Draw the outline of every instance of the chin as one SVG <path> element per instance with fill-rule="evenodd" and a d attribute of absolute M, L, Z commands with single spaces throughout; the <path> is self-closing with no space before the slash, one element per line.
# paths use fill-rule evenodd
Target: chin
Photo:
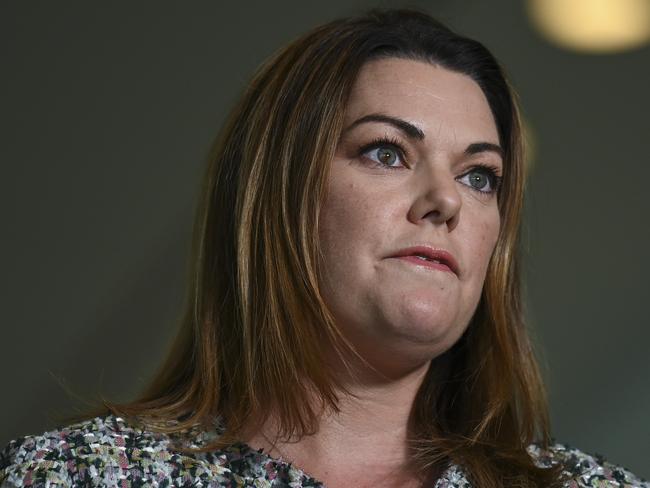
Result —
<path fill-rule="evenodd" d="M 365 349 L 361 348 L 359 352 L 370 364 L 386 378 L 393 380 L 403 377 L 417 371 L 421 372 L 427 369 L 430 361 L 442 354 L 452 347 L 455 340 L 448 343 L 425 344 L 399 340 L 388 343 L 375 344 L 373 347 Z"/>
<path fill-rule="evenodd" d="M 431 360 L 449 350 L 460 338 L 466 330 L 466 325 L 452 324 L 429 324 L 429 327 L 409 327 L 404 330 L 398 332 L 393 340 L 394 343 L 399 344 L 405 356 L 417 357 L 421 359 Z"/>
<path fill-rule="evenodd" d="M 426 323 L 412 323 L 399 325 L 394 323 L 387 327 L 381 328 L 380 333 L 371 338 L 356 338 L 355 343 L 363 357 L 375 367 L 386 375 L 393 378 L 407 374 L 426 365 L 432 360 L 449 350 L 460 338 L 467 328 L 464 324 L 430 321 Z"/>
<path fill-rule="evenodd" d="M 448 341 L 449 336 L 460 336 L 467 325 L 459 316 L 457 312 L 457 307 L 453 306 L 455 300 L 450 297 L 442 297 L 435 299 L 427 298 L 423 300 L 406 299 L 400 301 L 395 311 L 396 313 L 385 322 L 393 335 L 399 336 L 408 341 L 421 344 L 434 344 Z"/>

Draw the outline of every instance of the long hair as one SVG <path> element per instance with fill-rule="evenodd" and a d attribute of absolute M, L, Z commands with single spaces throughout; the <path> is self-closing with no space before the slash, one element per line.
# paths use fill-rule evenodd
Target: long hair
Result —
<path fill-rule="evenodd" d="M 411 456 L 420 469 L 441 468 L 451 461 L 461 464 L 478 486 L 554 486 L 560 470 L 538 468 L 525 449 L 533 441 L 546 448 L 551 443 L 546 395 L 523 318 L 518 243 L 525 174 L 522 130 L 516 97 L 498 62 L 481 43 L 458 35 L 423 12 L 414 9 L 372 10 L 362 16 L 339 19 L 315 28 L 275 53 L 258 69 L 221 130 L 211 150 L 195 221 L 189 287 L 181 327 L 166 360 L 148 388 L 137 400 L 124 404 L 104 402 L 106 410 L 166 432 L 179 432 L 198 426 L 212 428 L 215 418 L 224 419 L 225 433 L 205 451 L 235 442 L 244 429 L 262 425 L 271 409 L 276 412 L 282 434 L 301 436 L 316 430 L 322 406 L 337 408 L 340 380 L 325 366 L 323 340 L 344 356 L 354 348 L 343 337 L 321 296 L 322 258 L 318 234 L 319 215 L 350 92 L 361 66 L 369 60 L 390 57 L 423 61 L 469 76 L 483 90 L 495 120 L 504 154 L 503 182 L 497 197 L 502 226 L 487 272 L 481 298 L 467 330 L 453 347 L 434 359 L 415 400 L 409 424 Z M 305 400 L 315 393 L 320 403 Z"/>

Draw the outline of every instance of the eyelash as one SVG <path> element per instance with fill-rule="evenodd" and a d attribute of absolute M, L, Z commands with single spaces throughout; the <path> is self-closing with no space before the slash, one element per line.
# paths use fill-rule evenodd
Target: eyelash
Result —
<path fill-rule="evenodd" d="M 357 152 L 359 157 L 372 149 L 388 146 L 396 149 L 399 156 L 403 162 L 408 159 L 408 154 L 398 139 L 386 136 L 376 138 L 371 142 L 360 147 Z M 483 163 L 477 163 L 471 167 L 468 171 L 458 177 L 459 178 L 466 176 L 473 171 L 479 169 L 485 172 L 490 180 L 492 190 L 488 191 L 482 191 L 470 185 L 466 185 L 472 190 L 484 195 L 488 194 L 497 193 L 501 187 L 502 177 L 497 175 L 497 168 Z M 389 166 L 380 162 L 372 161 L 371 168 L 381 168 L 391 170 L 400 170 L 400 167 Z"/>
<path fill-rule="evenodd" d="M 358 150 L 358 155 L 361 156 L 369 150 L 375 148 L 386 146 L 391 146 L 396 149 L 402 159 L 408 159 L 408 153 L 403 147 L 398 139 L 386 136 L 376 138 L 371 142 L 362 146 Z M 384 167 L 390 169 L 400 169 L 395 167 L 387 166 L 381 163 L 373 162 L 376 165 L 373 167 Z"/>

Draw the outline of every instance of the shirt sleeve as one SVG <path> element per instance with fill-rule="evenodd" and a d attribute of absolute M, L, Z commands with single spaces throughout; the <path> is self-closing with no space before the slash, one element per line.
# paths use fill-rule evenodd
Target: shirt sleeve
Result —
<path fill-rule="evenodd" d="M 0 488 L 31 486 L 73 486 L 74 481 L 70 476 L 64 459 L 60 457 L 58 452 L 53 452 L 49 447 L 51 439 L 40 436 L 28 436 L 13 440 L 0 452 Z"/>
<path fill-rule="evenodd" d="M 565 488 L 587 488 L 591 487 L 612 488 L 650 488 L 648 481 L 636 475 L 626 468 L 608 461 L 601 455 L 588 453 L 563 443 L 555 443 L 547 450 L 543 450 L 536 446 L 532 446 L 528 449 L 537 460 L 538 465 L 546 467 L 560 462 L 564 469 L 563 473 L 567 479 Z"/>
<path fill-rule="evenodd" d="M 216 463 L 207 462 L 204 456 L 186 454 L 173 448 L 167 435 L 143 430 L 127 425 L 119 416 L 98 417 L 40 434 L 22 437 L 10 442 L 0 453 L 0 487 L 13 487 L 54 488 L 71 487 L 80 488 L 103 487 L 140 488 L 148 486 L 244 486 L 243 480 L 215 458 Z"/>

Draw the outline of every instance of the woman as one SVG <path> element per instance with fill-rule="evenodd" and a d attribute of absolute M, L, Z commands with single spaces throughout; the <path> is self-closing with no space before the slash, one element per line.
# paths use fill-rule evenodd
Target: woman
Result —
<path fill-rule="evenodd" d="M 374 10 L 364 16 L 338 20 L 316 28 L 274 55 L 259 69 L 214 145 L 196 221 L 192 284 L 180 333 L 159 375 L 140 399 L 124 406 L 107 402 L 104 409 L 60 430 L 12 441 L 3 452 L 2 476 L 6 485 L 118 486 L 407 486 L 650 486 L 626 470 L 551 440 L 544 390 L 522 320 L 517 243 L 524 180 L 521 130 L 516 100 L 496 60 L 480 43 L 457 35 L 425 14 L 411 10 Z"/>

